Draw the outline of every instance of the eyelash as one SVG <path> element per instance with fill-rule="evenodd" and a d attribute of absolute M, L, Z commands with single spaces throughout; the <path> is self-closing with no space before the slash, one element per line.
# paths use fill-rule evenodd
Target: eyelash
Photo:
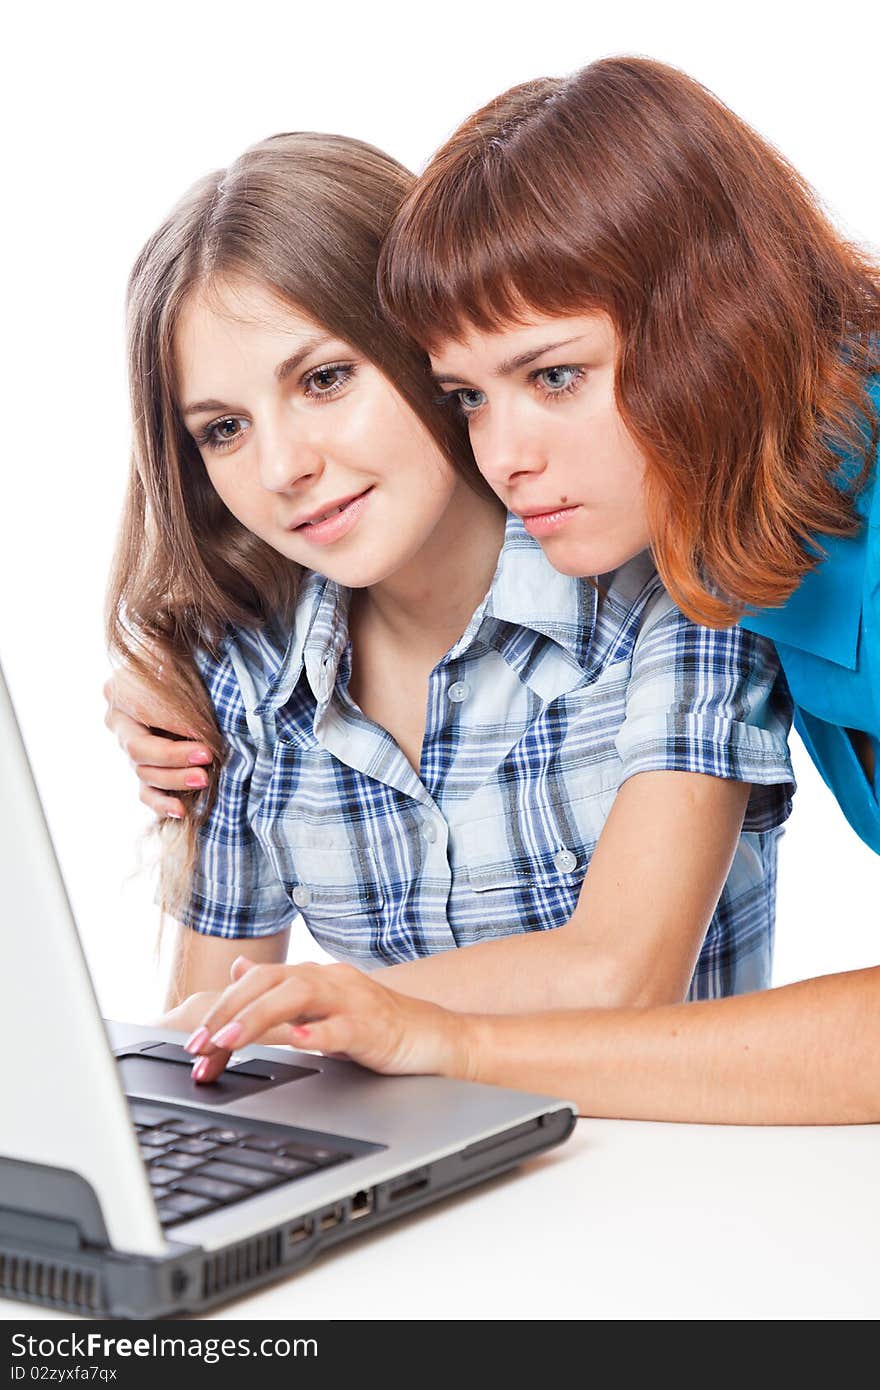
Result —
<path fill-rule="evenodd" d="M 586 374 L 585 369 L 568 364 L 560 364 L 549 367 L 537 369 L 529 374 L 527 380 L 540 389 L 539 393 L 549 402 L 574 393 L 578 390 Z M 459 388 L 442 394 L 435 398 L 436 403 L 441 406 L 454 405 L 460 416 L 466 420 L 472 419 L 482 409 L 482 405 L 469 409 L 465 407 L 461 399 L 463 391 L 469 388 Z M 539 378 L 548 372 L 561 370 L 574 372 L 571 382 L 556 390 L 539 387 Z"/>
<path fill-rule="evenodd" d="M 300 383 L 307 398 L 314 404 L 324 404 L 328 399 L 336 396 L 348 386 L 358 370 L 356 364 L 349 362 L 323 364 L 306 373 Z M 197 433 L 196 442 L 200 448 L 207 448 L 214 452 L 223 452 L 236 444 L 240 437 L 241 432 L 230 438 L 222 439 L 217 437 L 214 432 L 220 427 L 230 421 L 240 421 L 242 417 L 227 415 L 210 422 Z M 308 394 L 310 386 L 318 375 L 332 372 L 339 373 L 342 379 L 326 390 L 313 395 Z"/>

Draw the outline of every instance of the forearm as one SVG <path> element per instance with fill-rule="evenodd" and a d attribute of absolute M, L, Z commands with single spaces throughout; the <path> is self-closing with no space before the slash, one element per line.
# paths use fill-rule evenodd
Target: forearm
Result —
<path fill-rule="evenodd" d="M 594 949 L 581 933 L 566 925 L 555 930 L 507 936 L 371 972 L 378 981 L 400 993 L 458 1010 L 493 1014 L 520 1013 L 554 1009 L 601 1008 L 645 1002 L 638 993 L 640 974 L 635 967 L 628 973 L 624 963 Z"/>
<path fill-rule="evenodd" d="M 286 960 L 289 941 L 289 928 L 270 936 L 238 938 L 226 938 L 199 933 L 181 925 L 173 924 L 175 936 L 171 968 L 168 981 L 165 1008 L 172 1009 L 193 994 L 210 991 L 222 991 L 229 985 L 231 964 L 238 955 L 246 955 L 255 962 L 277 963 Z"/>
<path fill-rule="evenodd" d="M 575 1101 L 582 1115 L 650 1120 L 748 1124 L 815 1124 L 880 1122 L 880 968 L 805 981 L 774 990 L 722 1000 L 636 1010 L 574 1012 L 512 1018 L 470 1016 L 459 1022 L 465 1039 L 449 1071 L 474 1080 L 558 1095 Z"/>

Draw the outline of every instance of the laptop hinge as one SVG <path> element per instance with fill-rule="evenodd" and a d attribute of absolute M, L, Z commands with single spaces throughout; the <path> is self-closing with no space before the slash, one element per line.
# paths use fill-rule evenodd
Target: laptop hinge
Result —
<path fill-rule="evenodd" d="M 81 1249 L 85 1246 L 110 1248 L 110 1241 L 98 1199 L 90 1183 L 79 1174 L 57 1167 L 0 1156 L 0 1239 L 31 1240 L 68 1250 Z"/>

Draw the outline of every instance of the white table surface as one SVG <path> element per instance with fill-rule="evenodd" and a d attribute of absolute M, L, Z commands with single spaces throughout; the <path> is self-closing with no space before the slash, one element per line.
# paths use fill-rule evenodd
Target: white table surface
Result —
<path fill-rule="evenodd" d="M 204 1316 L 208 1319 L 411 1318 L 455 1319 L 590 1318 L 754 1319 L 877 1318 L 880 1314 L 877 1262 L 880 1236 L 880 1126 L 824 1128 L 743 1128 L 583 1120 L 565 1145 L 504 1176 L 340 1247 L 301 1272 Z M 7 1300 L 0 1301 L 2 1319 L 67 1318 L 48 1309 Z"/>

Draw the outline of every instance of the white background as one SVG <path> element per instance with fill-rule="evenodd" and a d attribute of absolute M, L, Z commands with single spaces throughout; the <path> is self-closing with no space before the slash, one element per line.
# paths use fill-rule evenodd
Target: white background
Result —
<path fill-rule="evenodd" d="M 641 53 L 675 64 L 701 80 L 780 148 L 820 191 L 829 211 L 854 239 L 876 245 L 880 236 L 876 81 L 880 28 L 875 8 L 851 0 L 818 10 L 820 25 L 802 4 L 556 4 L 349 4 L 153 3 L 147 6 L 51 5 L 12 19 L 4 45 L 4 355 L 0 654 L 15 698 L 105 1013 L 139 1020 L 155 1012 L 161 990 L 151 953 L 157 925 L 150 884 L 137 871 L 137 844 L 149 819 L 137 801 L 133 776 L 103 727 L 103 594 L 129 454 L 121 311 L 126 274 L 140 245 L 184 188 L 210 168 L 223 166 L 256 140 L 282 130 L 330 130 L 365 138 L 417 169 L 464 115 L 514 82 L 545 74 L 561 74 L 608 53 Z M 853 835 L 798 746 L 794 753 L 800 788 L 780 860 L 777 981 L 880 961 L 876 906 L 877 860 Z M 297 956 L 310 949 L 305 935 L 294 943 Z M 28 929 L 3 916 L 3 930 Z"/>

